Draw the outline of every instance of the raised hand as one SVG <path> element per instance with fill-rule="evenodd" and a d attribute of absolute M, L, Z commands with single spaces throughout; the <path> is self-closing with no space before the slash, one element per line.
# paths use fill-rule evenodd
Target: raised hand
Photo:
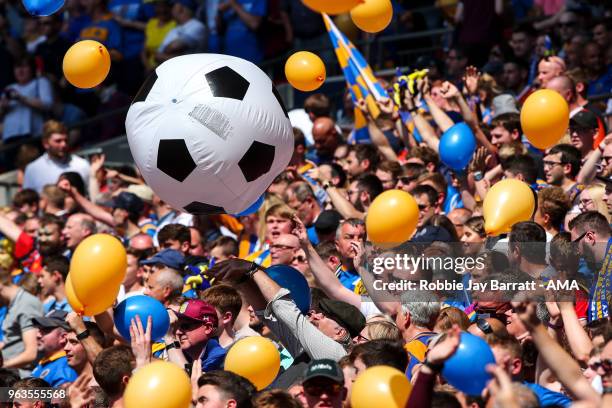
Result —
<path fill-rule="evenodd" d="M 95 393 L 93 389 L 88 386 L 92 378 L 91 374 L 84 374 L 77 378 L 77 380 L 73 383 L 72 383 L 68 389 L 68 395 L 70 404 L 70 408 L 85 408 L 94 403 L 95 397 Z"/>
<path fill-rule="evenodd" d="M 379 108 L 383 114 L 389 116 L 393 114 L 394 112 L 395 105 L 392 99 L 388 98 L 381 98 L 383 99 L 377 101 L 377 104 Z"/>
<path fill-rule="evenodd" d="M 444 98 L 447 99 L 454 99 L 460 96 L 459 90 L 458 89 L 455 85 L 448 81 L 445 81 L 442 85 L 441 89 L 441 93 Z"/>
<path fill-rule="evenodd" d="M 474 95 L 477 90 L 478 84 L 481 74 L 476 67 L 472 66 L 468 66 L 465 71 L 465 74 L 463 78 L 464 83 L 469 95 Z"/>
<path fill-rule="evenodd" d="M 152 316 L 148 316 L 147 321 L 147 327 L 144 331 L 139 314 L 133 319 L 131 320 L 130 331 L 131 343 L 131 347 L 136 360 L 136 367 L 142 367 L 150 363 L 152 354 L 151 343 Z"/>
<path fill-rule="evenodd" d="M 447 333 L 445 338 L 428 351 L 427 356 L 427 361 L 433 364 L 442 364 L 455 353 L 459 346 L 460 342 L 461 329 L 455 324 Z"/>
<path fill-rule="evenodd" d="M 292 219 L 294 226 L 294 227 L 292 231 L 292 235 L 294 235 L 298 238 L 301 245 L 308 244 L 309 240 L 306 228 L 302 221 L 296 216 L 298 215 L 293 215 Z"/>
<path fill-rule="evenodd" d="M 103 168 L 105 161 L 105 155 L 103 154 L 99 154 L 101 155 L 96 155 L 92 157 L 90 166 L 91 172 L 91 174 L 97 174 L 98 171 Z"/>

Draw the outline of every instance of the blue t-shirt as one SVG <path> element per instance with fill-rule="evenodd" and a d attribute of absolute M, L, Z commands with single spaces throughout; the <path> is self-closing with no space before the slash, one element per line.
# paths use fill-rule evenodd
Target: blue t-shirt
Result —
<path fill-rule="evenodd" d="M 57 387 L 63 384 L 73 382 L 77 379 L 78 375 L 68 364 L 64 351 L 60 351 L 47 359 L 43 359 L 34 369 L 31 376 L 43 379 L 49 383 L 53 387 Z"/>
<path fill-rule="evenodd" d="M 560 393 L 549 390 L 535 383 L 523 382 L 523 384 L 536 394 L 539 401 L 540 406 L 544 408 L 548 406 L 556 406 L 569 407 L 572 402 L 568 397 Z"/>
<path fill-rule="evenodd" d="M 245 59 L 257 64 L 262 61 L 264 56 L 262 45 L 256 33 L 248 27 L 244 23 L 232 8 L 222 14 L 226 27 L 223 39 L 223 53 Z M 257 16 L 264 17 L 267 12 L 267 2 L 264 0 L 235 0 L 247 13 Z"/>
<path fill-rule="evenodd" d="M 319 239 L 314 225 L 311 226 L 307 228 L 307 233 L 309 240 L 313 246 L 315 246 L 319 244 Z"/>
<path fill-rule="evenodd" d="M 589 82 L 587 90 L 587 96 L 591 96 L 609 93 L 612 89 L 612 66 L 607 68 L 607 72 L 595 80 Z"/>
<path fill-rule="evenodd" d="M 205 372 L 222 369 L 224 364 L 225 357 L 228 351 L 222 347 L 219 343 L 218 338 L 212 338 L 207 341 L 206 348 L 201 358 L 202 362 L 202 371 Z"/>
<path fill-rule="evenodd" d="M 97 41 L 103 44 L 109 51 L 114 50 L 121 53 L 123 51 L 122 46 L 122 34 L 121 29 L 117 22 L 113 18 L 112 14 L 108 13 L 102 20 L 96 22 L 92 22 L 87 26 L 81 30 L 79 40 L 84 40 L 88 39 Z"/>
<path fill-rule="evenodd" d="M 62 34 L 64 37 L 72 42 L 76 42 L 79 38 L 80 34 L 83 29 L 91 24 L 91 17 L 87 14 L 83 14 L 78 16 L 70 18 L 68 22 L 68 26 L 66 31 Z"/>
<path fill-rule="evenodd" d="M 63 301 L 57 301 L 57 300 L 53 298 L 43 304 L 43 309 L 45 316 L 48 312 L 52 311 L 57 310 L 68 312 L 68 313 L 72 311 L 72 309 L 66 297 Z"/>
<path fill-rule="evenodd" d="M 144 5 L 141 0 L 111 0 L 109 4 L 109 9 L 114 15 L 129 21 L 135 21 L 146 22 L 154 15 L 154 11 L 150 4 Z M 122 53 L 126 59 L 138 57 L 143 49 L 145 38 L 144 32 L 133 28 L 122 28 L 123 36 L 123 46 Z"/>

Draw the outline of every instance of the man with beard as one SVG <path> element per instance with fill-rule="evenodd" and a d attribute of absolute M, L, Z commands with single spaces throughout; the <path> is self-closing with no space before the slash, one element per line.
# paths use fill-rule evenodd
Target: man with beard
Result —
<path fill-rule="evenodd" d="M 381 181 L 374 174 L 363 174 L 350 183 L 347 193 L 348 199 L 335 187 L 327 183 L 323 184 L 324 189 L 326 189 L 334 207 L 344 218 L 353 218 L 364 219 L 367 211 L 372 202 L 379 194 L 383 192 L 383 186 Z"/>
<path fill-rule="evenodd" d="M 61 234 L 63 223 L 59 217 L 49 214 L 45 214 L 40 220 L 40 226 L 37 237 L 28 234 L 20 227 L 4 215 L 0 215 L 0 232 L 15 243 L 14 255 L 21 267 L 24 273 L 30 272 L 38 274 L 42 269 L 42 256 L 60 255 L 64 249 Z"/>
<path fill-rule="evenodd" d="M 612 255 L 612 232 L 606 218 L 597 211 L 588 211 L 579 215 L 569 223 L 572 242 L 578 245 L 578 250 L 594 273 L 592 277 L 589 299 L 588 322 L 609 316 L 609 309 L 612 304 Z"/>
<path fill-rule="evenodd" d="M 314 225 L 318 217 L 321 212 L 321 208 L 311 187 L 306 182 L 295 182 L 290 185 L 286 192 L 286 202 L 296 212 L 298 216 L 306 226 L 310 240 L 315 246 L 319 242 Z"/>

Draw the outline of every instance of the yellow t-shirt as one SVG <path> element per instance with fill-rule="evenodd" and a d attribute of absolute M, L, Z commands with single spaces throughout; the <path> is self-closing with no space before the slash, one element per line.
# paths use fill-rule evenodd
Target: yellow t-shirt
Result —
<path fill-rule="evenodd" d="M 145 49 L 147 53 L 147 59 L 151 67 L 155 67 L 155 62 L 154 57 L 155 53 L 163 41 L 168 32 L 176 26 L 176 23 L 173 19 L 160 27 L 158 18 L 151 18 L 147 23 L 145 30 Z"/>

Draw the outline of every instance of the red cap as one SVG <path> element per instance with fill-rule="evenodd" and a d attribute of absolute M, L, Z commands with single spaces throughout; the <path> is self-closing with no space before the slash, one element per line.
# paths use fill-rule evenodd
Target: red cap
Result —
<path fill-rule="evenodd" d="M 218 316 L 214 307 L 205 301 L 198 299 L 189 299 L 183 303 L 182 303 L 177 314 L 178 318 L 185 318 L 202 322 L 211 322 L 215 328 L 218 324 Z"/>

